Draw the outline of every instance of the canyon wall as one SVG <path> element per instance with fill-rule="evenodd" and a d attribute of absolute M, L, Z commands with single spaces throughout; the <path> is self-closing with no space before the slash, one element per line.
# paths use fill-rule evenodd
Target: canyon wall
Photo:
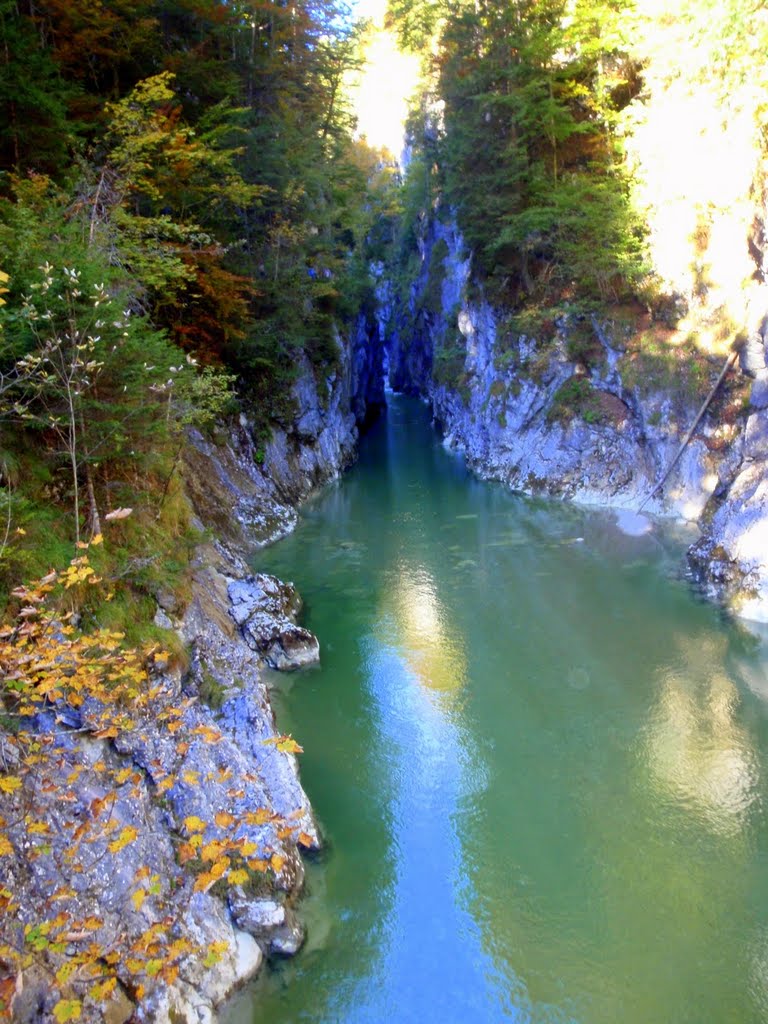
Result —
<path fill-rule="evenodd" d="M 380 331 L 386 343 L 390 383 L 394 389 L 427 397 L 447 446 L 463 453 L 469 466 L 481 477 L 498 480 L 517 491 L 685 519 L 699 525 L 703 535 L 690 552 L 690 563 L 706 592 L 746 618 L 768 621 L 768 522 L 766 448 L 768 420 L 765 320 L 758 317 L 751 331 L 737 340 L 739 350 L 701 420 L 696 419 L 729 354 L 698 347 L 695 334 L 677 329 L 674 318 L 634 303 L 600 314 L 575 307 L 524 319 L 493 308 L 472 278 L 472 260 L 451 215 L 430 216 L 419 239 L 419 269 L 404 298 L 382 272 L 379 283 Z"/>

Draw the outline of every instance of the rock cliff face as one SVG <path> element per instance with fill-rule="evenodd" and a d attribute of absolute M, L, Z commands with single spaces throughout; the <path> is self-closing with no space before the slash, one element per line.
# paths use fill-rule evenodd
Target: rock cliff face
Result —
<path fill-rule="evenodd" d="M 707 593 L 717 600 L 723 601 L 738 614 L 747 619 L 768 622 L 768 414 L 765 376 L 761 376 L 752 384 L 750 414 L 733 450 L 730 467 L 708 510 L 712 516 L 705 523 L 702 537 L 689 551 L 689 561 Z"/>
<path fill-rule="evenodd" d="M 232 562 L 242 565 L 250 552 L 287 534 L 296 524 L 296 507 L 313 490 L 338 477 L 353 459 L 360 430 L 384 408 L 383 350 L 376 324 L 363 314 L 356 321 L 346 344 L 339 337 L 339 364 L 329 377 L 318 380 L 306 358 L 300 360 L 292 393 L 294 412 L 289 422 L 274 424 L 271 438 L 262 450 L 257 450 L 248 418 L 242 415 L 231 436 L 214 444 L 193 429 L 184 458 L 186 487 L 201 522 L 215 533 L 217 546 Z"/>
<path fill-rule="evenodd" d="M 212 544 L 199 548 L 193 571 L 191 599 L 182 613 L 166 593 L 156 621 L 177 629 L 189 647 L 190 663 L 187 672 L 157 664 L 151 678 L 152 700 L 111 738 L 104 737 L 103 708 L 91 699 L 74 708 L 62 703 L 38 717 L 33 730 L 57 749 L 53 772 L 26 777 L 23 788 L 3 798 L 2 813 L 10 821 L 24 821 L 24 808 L 32 806 L 51 836 L 45 855 L 27 861 L 18 842 L 3 867 L 19 901 L 15 927 L 35 927 L 41 907 L 56 892 L 62 920 L 93 922 L 86 931 L 70 928 L 66 956 L 76 957 L 82 940 L 118 951 L 117 984 L 104 1012 L 110 1021 L 143 1020 L 166 1024 L 212 1022 L 217 1005 L 258 970 L 265 956 L 295 954 L 304 938 L 292 907 L 301 892 L 304 873 L 301 850 L 319 849 L 322 840 L 301 784 L 293 744 L 282 744 L 261 670 L 277 649 L 280 668 L 298 668 L 317 659 L 317 639 L 294 623 L 301 606 L 294 589 L 268 576 L 246 576 Z M 21 1021 L 47 1020 L 57 1002 L 78 995 L 53 952 L 50 972 L 30 964 L 13 1003 L 14 1017 Z M 215 883 L 233 858 L 248 850 L 264 873 L 262 885 Z M 194 839 L 214 874 L 201 886 L 184 864 L 195 856 Z M 132 952 L 156 947 L 154 964 L 129 968 Z M 83 1003 L 82 1019 L 103 1020 L 99 1003 Z M 4 939 L 14 942 L 14 925 L 7 919 L 2 927 Z M 137 970 L 146 992 L 135 1004 Z M 73 823 L 83 841 L 71 846 Z M 105 807 L 111 828 L 101 826 Z M 258 634 L 247 626 L 258 617 Z M 117 838 L 129 830 L 125 844 Z"/>
<path fill-rule="evenodd" d="M 354 325 L 348 345 L 339 344 L 339 366 L 328 378 L 317 381 L 306 359 L 299 363 L 298 374 L 293 390 L 295 414 L 290 424 L 278 426 L 266 448 L 263 460 L 263 476 L 274 485 L 278 497 L 290 504 L 301 502 L 312 489 L 337 476 L 353 458 L 360 428 L 380 412 L 384 404 L 383 375 L 383 351 L 374 322 L 361 315 Z"/>
<path fill-rule="evenodd" d="M 684 518 L 702 525 L 703 537 L 691 552 L 691 565 L 708 592 L 747 618 L 768 619 L 768 502 L 765 467 L 768 384 L 765 379 L 765 336 L 757 330 L 683 450 L 681 444 L 695 420 L 710 381 L 717 377 L 723 361 L 683 355 L 671 361 L 662 344 L 666 328 L 638 306 L 609 321 L 582 313 L 562 314 L 548 321 L 545 315 L 530 329 L 497 312 L 472 285 L 470 258 L 454 225 L 434 218 L 420 243 L 420 270 L 405 303 L 394 300 L 392 286 L 382 278 L 379 288 L 381 332 L 385 339 L 390 383 L 394 389 L 427 397 L 447 446 L 463 453 L 470 467 L 482 477 L 499 480 L 518 491 Z"/>
<path fill-rule="evenodd" d="M 184 470 L 185 485 L 202 524 L 216 532 L 212 543 L 201 547 L 195 569 L 192 598 L 181 617 L 159 606 L 158 612 L 180 632 L 191 654 L 190 668 L 182 683 L 184 693 L 198 699 L 186 724 L 190 732 L 208 724 L 224 736 L 213 752 L 203 744 L 192 743 L 184 768 L 207 780 L 205 786 L 173 788 L 169 795 L 171 820 L 177 823 L 192 815 L 211 822 L 222 807 L 241 822 L 254 815 L 263 822 L 238 831 L 238 838 L 272 852 L 271 879 L 255 894 L 233 886 L 225 902 L 212 900 L 189 909 L 203 947 L 218 939 L 232 952 L 215 970 L 204 971 L 191 959 L 191 975 L 176 985 L 162 986 L 140 1012 L 148 1021 L 211 1020 L 216 1005 L 259 968 L 265 956 L 293 956 L 303 944 L 304 931 L 294 908 L 302 889 L 304 873 L 300 850 L 319 850 L 322 840 L 299 777 L 297 760 L 289 746 L 282 746 L 261 669 L 295 670 L 317 664 L 320 656 L 317 638 L 297 624 L 302 601 L 293 585 L 247 569 L 248 554 L 294 529 L 297 505 L 314 489 L 337 477 L 354 457 L 359 430 L 384 406 L 382 352 L 372 323 L 361 315 L 347 345 L 340 344 L 340 364 L 332 376 L 317 382 L 308 363 L 301 363 L 293 392 L 295 412 L 292 422 L 276 428 L 262 458 L 258 458 L 246 420 L 225 445 L 213 445 L 195 432 L 187 451 Z M 164 758 L 157 736 L 138 741 L 134 735 L 123 748 L 150 778 Z M 215 781 L 223 768 L 226 782 Z"/>
<path fill-rule="evenodd" d="M 94 929 L 86 938 L 109 948 L 118 935 L 126 948 L 161 942 L 165 951 L 144 979 L 145 996 L 136 1001 L 135 977 L 120 972 L 107 1013 L 112 1024 L 134 1019 L 173 1024 L 203 1024 L 214 1019 L 216 1006 L 259 969 L 264 957 L 294 955 L 305 935 L 294 908 L 304 883 L 302 852 L 320 849 L 322 839 L 299 778 L 294 741 L 279 734 L 262 669 L 296 670 L 318 662 L 319 641 L 297 623 L 302 601 L 292 584 L 248 571 L 248 555 L 294 528 L 297 504 L 314 488 L 336 477 L 353 456 L 359 428 L 383 402 L 380 347 L 371 343 L 372 324 L 361 318 L 333 376 L 317 382 L 308 365 L 300 365 L 294 388 L 295 416 L 277 428 L 265 452 L 257 452 L 245 418 L 226 442 L 215 444 L 193 431 L 182 468 L 185 487 L 199 524 L 209 538 L 199 546 L 191 570 L 191 592 L 184 597 L 159 589 L 155 625 L 178 632 L 189 653 L 188 668 L 154 665 L 151 706 L 115 736 L 104 738 L 100 708 L 59 706 L 36 727 L 61 749 L 58 780 L 39 788 L 31 775 L 20 791 L 0 795 L 5 818 L 23 821 L 22 807 L 33 805 L 50 826 L 50 855 L 27 863 L 23 855 L 4 858 L 7 875 L 20 899 L 15 927 L 34 926 L 36 911 L 55 890 L 68 891 L 60 909 L 74 920 L 90 916 Z M 53 976 L 31 968 L 18 985 L 12 1008 L 19 1021 L 48 1020 L 56 1001 L 80 994 L 67 985 L 68 973 Z M 137 833 L 112 857 L 108 831 L 72 854 L 65 848 L 74 818 L 91 818 L 100 801 L 111 801 L 111 821 Z M 198 867 L 250 858 L 248 882 L 227 884 L 198 876 L 184 866 L 198 848 L 206 851 Z M 103 1019 L 98 1004 L 83 1002 L 82 1019 Z M 56 802 L 50 793 L 69 792 L 70 800 Z M 179 955 L 164 960 L 169 944 Z M 118 783 L 110 795 L 104 778 Z"/>

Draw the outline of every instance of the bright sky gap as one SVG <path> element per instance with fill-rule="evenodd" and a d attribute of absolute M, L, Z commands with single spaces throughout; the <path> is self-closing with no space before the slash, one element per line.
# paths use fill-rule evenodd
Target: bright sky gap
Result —
<path fill-rule="evenodd" d="M 386 0 L 358 0 L 355 11 L 359 17 L 370 19 L 372 23 L 371 31 L 365 47 L 366 64 L 352 88 L 354 110 L 358 119 L 358 134 L 374 147 L 387 149 L 394 157 L 399 158 L 403 147 L 403 136 L 408 100 L 417 86 L 419 74 L 419 61 L 416 56 L 399 52 L 395 33 L 384 28 Z"/>

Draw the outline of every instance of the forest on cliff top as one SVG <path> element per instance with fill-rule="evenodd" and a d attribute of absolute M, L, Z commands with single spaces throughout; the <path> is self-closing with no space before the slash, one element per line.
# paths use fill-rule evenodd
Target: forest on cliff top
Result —
<path fill-rule="evenodd" d="M 240 400 L 252 421 L 258 452 L 275 418 L 290 421 L 290 385 L 303 360 L 322 378 L 338 362 L 338 330 L 375 305 L 370 260 L 382 258 L 404 294 L 418 273 L 420 236 L 429 217 L 456 218 L 473 258 L 474 280 L 523 330 L 544 332 L 563 308 L 635 307 L 688 337 L 692 324 L 720 349 L 749 331 L 762 294 L 764 160 L 768 104 L 767 13 L 749 0 L 665 3 L 618 0 L 544 0 L 446 4 L 439 0 L 392 0 L 388 17 L 403 46 L 422 55 L 425 75 L 408 124 L 409 166 L 403 188 L 393 185 L 392 165 L 356 137 L 347 84 L 361 61 L 363 31 L 344 4 L 195 1 L 92 4 L 3 0 L 0 9 L 0 269 L 8 278 L 2 319 L 3 481 L 11 526 L 0 559 L 5 583 L 65 562 L 69 543 L 97 530 L 105 510 L 154 501 L 153 519 L 174 503 L 173 471 L 180 437 L 190 424 L 211 424 Z M 71 528 L 60 530 L 60 509 L 66 507 Z"/>
<path fill-rule="evenodd" d="M 473 259 L 473 274 L 493 304 L 517 316 L 518 327 L 535 336 L 565 309 L 604 311 L 627 303 L 637 318 L 644 309 L 667 328 L 682 325 L 716 350 L 749 332 L 765 304 L 765 160 L 768 119 L 768 72 L 762 56 L 768 43 L 768 17 L 763 6 L 747 0 L 666 3 L 653 0 L 520 0 L 514 3 L 444 3 L 439 0 L 391 0 L 389 19 L 404 45 L 423 55 L 425 85 L 411 116 L 409 135 L 412 156 L 404 197 L 405 212 L 396 235 L 395 277 L 405 290 L 414 276 L 416 244 L 426 213 L 448 220 L 455 215 Z"/>
<path fill-rule="evenodd" d="M 324 0 L 317 3 L 225 3 L 218 0 L 89 4 L 3 0 L 0 12 L 0 269 L 6 277 L 2 326 L 2 475 L 9 527 L 0 555 L 0 573 L 6 585 L 67 562 L 74 542 L 99 533 L 105 512 L 127 505 L 145 511 L 125 525 L 125 555 L 113 569 L 123 580 L 143 573 L 130 568 L 141 546 L 164 550 L 158 562 L 166 574 L 184 559 L 186 520 L 174 474 L 185 428 L 210 426 L 241 403 L 251 420 L 258 452 L 275 417 L 290 420 L 290 386 L 302 364 L 322 378 L 333 372 L 339 358 L 338 332 L 372 302 L 365 240 L 376 211 L 376 184 L 387 172 L 364 142 L 355 141 L 345 81 L 359 62 L 359 31 L 345 6 Z"/>

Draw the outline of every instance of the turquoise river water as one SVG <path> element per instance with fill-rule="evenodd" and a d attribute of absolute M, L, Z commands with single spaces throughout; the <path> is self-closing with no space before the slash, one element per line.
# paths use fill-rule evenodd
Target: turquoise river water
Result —
<path fill-rule="evenodd" d="M 305 622 L 321 640 L 322 669 L 274 679 L 279 725 L 303 743 L 302 777 L 329 843 L 323 858 L 308 867 L 308 944 L 298 957 L 266 971 L 226 1009 L 226 1024 L 370 1024 L 522 1022 L 529 1024 L 743 1024 L 768 1021 L 768 673 L 764 646 L 697 598 L 680 574 L 685 538 L 668 530 L 633 539 L 617 531 L 614 514 L 524 499 L 471 477 L 460 460 L 441 449 L 423 405 L 395 397 L 385 418 L 364 440 L 358 465 L 304 508 L 296 533 L 260 555 L 256 567 L 295 581 L 307 602 Z"/>

